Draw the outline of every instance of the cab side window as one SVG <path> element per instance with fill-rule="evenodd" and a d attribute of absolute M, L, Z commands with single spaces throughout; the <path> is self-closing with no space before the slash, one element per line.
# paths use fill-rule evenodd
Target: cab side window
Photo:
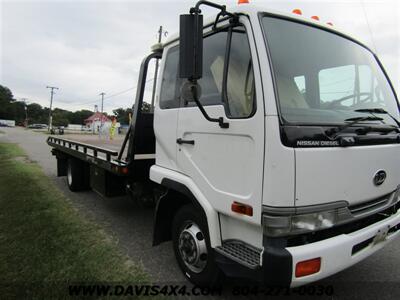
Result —
<path fill-rule="evenodd" d="M 203 43 L 203 77 L 198 82 L 201 88 L 201 93 L 200 102 L 204 105 L 211 105 L 222 104 L 222 90 L 226 49 L 226 45 L 228 33 L 226 31 L 220 31 L 204 38 Z"/>
<path fill-rule="evenodd" d="M 217 32 L 212 33 L 205 37 L 203 41 L 203 76 L 198 82 L 201 88 L 200 101 L 202 105 L 224 105 L 226 114 L 230 118 L 242 118 L 249 117 L 253 112 L 255 108 L 254 102 L 255 98 L 254 74 L 248 39 L 246 32 L 243 26 L 237 26 L 233 28 L 226 28 Z M 167 53 L 162 79 L 160 101 L 160 107 L 163 109 L 191 106 L 195 106 L 195 102 L 184 103 L 180 98 L 181 87 L 183 79 L 178 78 L 179 50 L 179 45 L 169 49 Z"/>
<path fill-rule="evenodd" d="M 226 90 L 226 95 L 227 115 L 232 118 L 243 118 L 248 117 L 254 112 L 254 101 L 255 91 L 253 67 L 247 35 L 243 27 L 234 27 L 232 31 L 229 55 L 227 67 Z"/>
<path fill-rule="evenodd" d="M 198 82 L 201 87 L 201 95 L 199 99 L 203 106 L 211 105 L 222 104 L 222 87 L 227 36 L 227 30 L 214 33 L 204 38 L 203 43 L 203 76 Z M 169 49 L 167 55 L 162 80 L 160 100 L 160 106 L 162 109 L 175 108 L 179 107 L 180 103 L 180 91 L 183 80 L 178 77 L 179 51 L 179 46 L 174 47 Z M 196 104 L 190 102 L 187 106 L 192 106 Z"/>
<path fill-rule="evenodd" d="M 179 58 L 179 50 L 178 45 L 174 47 L 169 49 L 167 53 L 162 80 L 161 86 L 160 103 L 160 108 L 164 109 L 177 108 L 179 107 L 179 100 L 177 92 L 178 85 L 177 82 L 178 77 L 177 77 Z"/>

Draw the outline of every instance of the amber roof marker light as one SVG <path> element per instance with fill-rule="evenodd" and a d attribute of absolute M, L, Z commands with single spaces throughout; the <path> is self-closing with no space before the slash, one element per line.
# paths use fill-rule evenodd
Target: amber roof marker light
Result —
<path fill-rule="evenodd" d="M 293 14 L 302 15 L 302 10 L 300 9 L 293 9 L 292 12 Z"/>

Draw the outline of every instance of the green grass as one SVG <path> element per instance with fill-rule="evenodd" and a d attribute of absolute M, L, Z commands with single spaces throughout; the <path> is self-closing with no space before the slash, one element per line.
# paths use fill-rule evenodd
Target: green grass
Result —
<path fill-rule="evenodd" d="M 29 161 L 21 149 L 15 144 L 0 143 L 0 294 L 2 298 L 14 297 L 16 291 L 24 292 L 26 296 L 40 299 L 48 293 L 56 293 L 57 298 L 67 296 L 67 290 L 68 282 L 125 282 L 130 284 L 145 283 L 148 279 L 146 274 L 124 255 L 119 252 L 115 241 L 92 222 L 85 219 L 71 205 L 68 200 L 43 173 L 39 166 Z M 42 284 L 45 288 L 27 291 L 26 286 L 37 287 L 36 283 Z M 49 291 L 48 285 L 56 284 L 59 289 Z"/>

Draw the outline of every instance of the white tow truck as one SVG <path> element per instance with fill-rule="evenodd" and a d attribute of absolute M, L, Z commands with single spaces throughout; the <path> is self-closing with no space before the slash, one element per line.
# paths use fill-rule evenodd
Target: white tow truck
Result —
<path fill-rule="evenodd" d="M 319 280 L 349 267 L 379 250 L 398 236 L 400 228 L 400 149 L 399 104 L 393 87 L 376 55 L 365 45 L 328 25 L 294 14 L 276 13 L 250 5 L 240 5 L 230 8 L 206 1 L 199 1 L 187 15 L 180 15 L 180 33 L 157 47 L 142 63 L 132 123 L 120 152 L 50 136 L 48 142 L 57 158 L 59 176 L 67 176 L 69 188 L 74 191 L 91 188 L 108 196 L 127 193 L 139 199 L 148 199 L 155 195 L 154 245 L 171 239 L 180 268 L 189 280 L 200 285 L 216 285 L 223 275 L 249 278 L 271 285 L 298 286 Z M 154 113 L 141 112 L 148 67 L 150 59 L 161 59 Z M 212 6 L 220 12 L 208 22 L 203 22 L 201 6 Z"/>

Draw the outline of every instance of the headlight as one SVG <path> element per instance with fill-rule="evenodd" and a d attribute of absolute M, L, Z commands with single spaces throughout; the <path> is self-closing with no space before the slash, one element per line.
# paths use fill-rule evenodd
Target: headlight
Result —
<path fill-rule="evenodd" d="M 397 189 L 394 195 L 394 201 L 395 203 L 400 201 L 400 184 L 397 188 Z"/>
<path fill-rule="evenodd" d="M 395 212 L 400 209 L 400 184 L 395 191 L 388 196 L 387 204 L 377 209 L 375 208 L 365 212 L 354 212 L 354 208 L 348 207 L 348 203 L 345 201 L 332 202 L 328 204 L 310 206 L 308 207 L 293 207 L 289 208 L 269 207 L 264 207 L 262 221 L 264 234 L 272 237 L 287 236 L 306 233 L 330 228 L 334 226 L 354 221 L 360 218 L 376 214 L 392 206 Z"/>
<path fill-rule="evenodd" d="M 279 216 L 263 215 L 264 234 L 268 236 L 279 236 L 299 234 L 314 231 L 330 228 L 348 216 L 349 212 L 347 208 L 339 208 L 328 211 L 324 211 L 304 214 L 296 214 L 285 216 Z"/>
<path fill-rule="evenodd" d="M 400 208 L 400 185 L 397 189 L 397 190 L 394 195 L 393 202 L 396 203 L 395 207 L 395 211 L 398 211 Z"/>

